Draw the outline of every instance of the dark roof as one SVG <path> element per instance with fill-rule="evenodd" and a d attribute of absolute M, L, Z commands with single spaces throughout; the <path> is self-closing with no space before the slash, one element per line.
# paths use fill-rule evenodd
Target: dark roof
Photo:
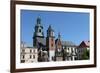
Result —
<path fill-rule="evenodd" d="M 79 48 L 85 48 L 90 46 L 90 41 L 82 41 L 78 47 Z"/>
<path fill-rule="evenodd" d="M 55 42 L 56 43 L 58 42 L 56 41 L 60 41 L 60 39 L 56 39 Z"/>
<path fill-rule="evenodd" d="M 54 31 L 51 26 L 52 25 L 49 25 L 48 30 L 49 31 Z"/>
<path fill-rule="evenodd" d="M 46 44 L 46 39 L 44 38 L 37 38 L 38 43 L 40 43 L 45 46 Z"/>
<path fill-rule="evenodd" d="M 62 45 L 65 46 L 76 46 L 75 43 L 74 43 L 71 41 L 62 41 Z"/>

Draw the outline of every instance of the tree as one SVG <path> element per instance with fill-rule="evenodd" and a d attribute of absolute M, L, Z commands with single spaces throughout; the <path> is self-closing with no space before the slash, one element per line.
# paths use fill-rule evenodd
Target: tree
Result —
<path fill-rule="evenodd" d="M 82 59 L 85 60 L 89 59 L 90 50 L 85 49 L 83 52 Z"/>

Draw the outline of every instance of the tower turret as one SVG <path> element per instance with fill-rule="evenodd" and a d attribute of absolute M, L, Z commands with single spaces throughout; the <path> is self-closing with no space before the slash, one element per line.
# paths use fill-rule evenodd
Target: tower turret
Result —
<path fill-rule="evenodd" d="M 37 17 L 36 24 L 35 25 L 35 29 L 33 37 L 33 46 L 36 46 L 37 48 L 38 43 L 37 38 L 41 38 L 40 39 L 44 38 L 43 26 L 41 22 L 41 18 L 39 17 Z"/>
<path fill-rule="evenodd" d="M 37 21 L 35 27 L 35 29 L 34 36 L 39 37 L 44 37 L 43 28 L 43 27 L 41 23 L 41 18 L 39 17 L 38 16 Z"/>
<path fill-rule="evenodd" d="M 56 42 L 56 49 L 61 50 L 62 48 L 61 37 L 60 33 L 58 33 L 58 39 L 57 37 L 55 44 Z"/>
<path fill-rule="evenodd" d="M 52 61 L 54 60 L 55 50 L 55 39 L 53 38 L 55 38 L 54 34 L 54 30 L 52 28 L 50 24 L 47 31 L 46 44 L 48 50 L 49 60 Z"/>

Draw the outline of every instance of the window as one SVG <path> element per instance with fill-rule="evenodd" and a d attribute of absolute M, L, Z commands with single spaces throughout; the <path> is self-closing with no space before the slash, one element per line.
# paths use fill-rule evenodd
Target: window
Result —
<path fill-rule="evenodd" d="M 30 54 L 30 60 L 32 56 Z"/>
<path fill-rule="evenodd" d="M 73 54 L 74 51 L 73 48 L 71 48 Z"/>
<path fill-rule="evenodd" d="M 50 45 L 53 47 L 53 44 Z"/>
<path fill-rule="evenodd" d="M 22 58 L 24 59 L 25 57 L 23 54 Z"/>
<path fill-rule="evenodd" d="M 26 60 L 21 60 L 21 63 L 24 63 L 25 61 Z"/>
<path fill-rule="evenodd" d="M 22 48 L 22 52 L 25 52 L 24 48 L 23 50 Z"/>
<path fill-rule="evenodd" d="M 70 49 L 68 48 L 67 48 L 68 50 Z"/>
<path fill-rule="evenodd" d="M 33 58 L 35 58 L 35 55 L 33 55 Z"/>
<path fill-rule="evenodd" d="M 41 29 L 39 29 L 39 32 L 41 32 Z"/>
<path fill-rule="evenodd" d="M 33 50 L 30 50 L 30 54 L 32 51 Z"/>
<path fill-rule="evenodd" d="M 34 52 L 35 54 L 35 49 Z"/>

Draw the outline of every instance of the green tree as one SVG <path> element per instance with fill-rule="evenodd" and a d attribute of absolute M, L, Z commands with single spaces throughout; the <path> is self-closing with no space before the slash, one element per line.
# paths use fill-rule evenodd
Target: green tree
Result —
<path fill-rule="evenodd" d="M 85 49 L 82 56 L 82 59 L 85 60 L 89 59 L 90 50 Z"/>

